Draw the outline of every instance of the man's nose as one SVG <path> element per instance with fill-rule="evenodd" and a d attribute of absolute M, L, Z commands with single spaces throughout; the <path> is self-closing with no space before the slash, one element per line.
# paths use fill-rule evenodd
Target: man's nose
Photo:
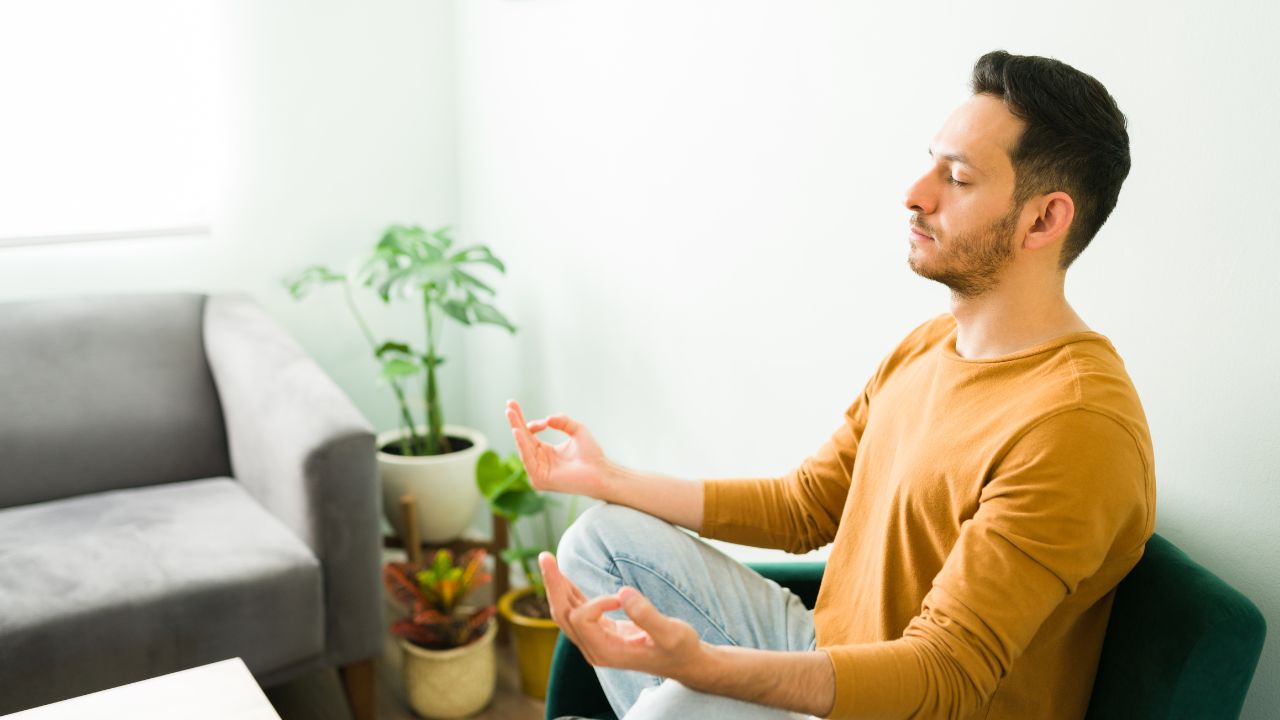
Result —
<path fill-rule="evenodd" d="M 933 213 L 936 208 L 936 197 L 932 190 L 928 174 L 925 174 L 912 183 L 906 190 L 903 203 L 908 210 L 926 215 Z"/>

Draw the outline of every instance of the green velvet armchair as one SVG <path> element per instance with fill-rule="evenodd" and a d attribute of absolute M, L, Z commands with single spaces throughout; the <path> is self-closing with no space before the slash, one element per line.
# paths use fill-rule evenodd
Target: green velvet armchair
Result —
<path fill-rule="evenodd" d="M 1118 587 L 1086 720 L 1225 720 L 1238 718 L 1259 658 L 1265 634 L 1265 622 L 1256 605 L 1157 534 L 1148 542 L 1143 558 Z M 572 643 L 562 635 L 556 648 L 547 692 L 546 719 L 572 715 L 607 720 L 616 720 L 593 670 Z M 822 562 L 752 564 L 754 569 L 798 594 L 810 608 L 814 606 L 824 566 Z"/>

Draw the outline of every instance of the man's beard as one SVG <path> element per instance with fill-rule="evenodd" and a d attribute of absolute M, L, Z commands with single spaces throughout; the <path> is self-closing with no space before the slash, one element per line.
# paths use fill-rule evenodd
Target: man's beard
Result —
<path fill-rule="evenodd" d="M 1014 207 L 1009 213 L 981 229 L 949 238 L 944 249 L 935 238 L 934 260 L 939 267 L 923 267 L 917 263 L 913 254 L 908 254 L 908 264 L 918 275 L 941 283 L 949 288 L 956 297 L 969 299 L 980 296 L 997 286 L 999 272 L 1012 260 L 1014 253 L 1010 240 L 1016 227 L 1020 208 Z"/>

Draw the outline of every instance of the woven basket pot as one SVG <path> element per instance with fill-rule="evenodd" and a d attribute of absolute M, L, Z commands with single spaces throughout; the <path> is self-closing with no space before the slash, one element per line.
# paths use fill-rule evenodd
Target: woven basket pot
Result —
<path fill-rule="evenodd" d="M 463 647 L 446 650 L 430 650 L 412 644 L 402 638 L 398 639 L 403 652 L 403 677 L 410 706 L 419 717 L 440 720 L 468 717 L 477 713 L 491 702 L 495 690 L 496 664 L 494 641 L 498 625 L 495 618 L 481 638 Z"/>

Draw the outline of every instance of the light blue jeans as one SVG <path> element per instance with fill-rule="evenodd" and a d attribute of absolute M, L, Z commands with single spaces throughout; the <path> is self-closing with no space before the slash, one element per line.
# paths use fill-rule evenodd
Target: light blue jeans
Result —
<path fill-rule="evenodd" d="M 811 651 L 817 645 L 812 614 L 798 596 L 680 528 L 648 514 L 621 505 L 603 504 L 589 508 L 573 523 L 560 542 L 556 557 L 564 574 L 590 598 L 613 593 L 626 584 L 639 590 L 661 612 L 689 623 L 706 643 L 785 651 Z M 627 720 L 647 720 L 661 718 L 732 718 L 736 720 L 807 720 L 811 716 L 688 689 L 680 683 L 636 671 L 596 667 L 595 672 L 616 715 Z M 617 609 L 606 616 L 625 620 L 625 612 Z"/>

